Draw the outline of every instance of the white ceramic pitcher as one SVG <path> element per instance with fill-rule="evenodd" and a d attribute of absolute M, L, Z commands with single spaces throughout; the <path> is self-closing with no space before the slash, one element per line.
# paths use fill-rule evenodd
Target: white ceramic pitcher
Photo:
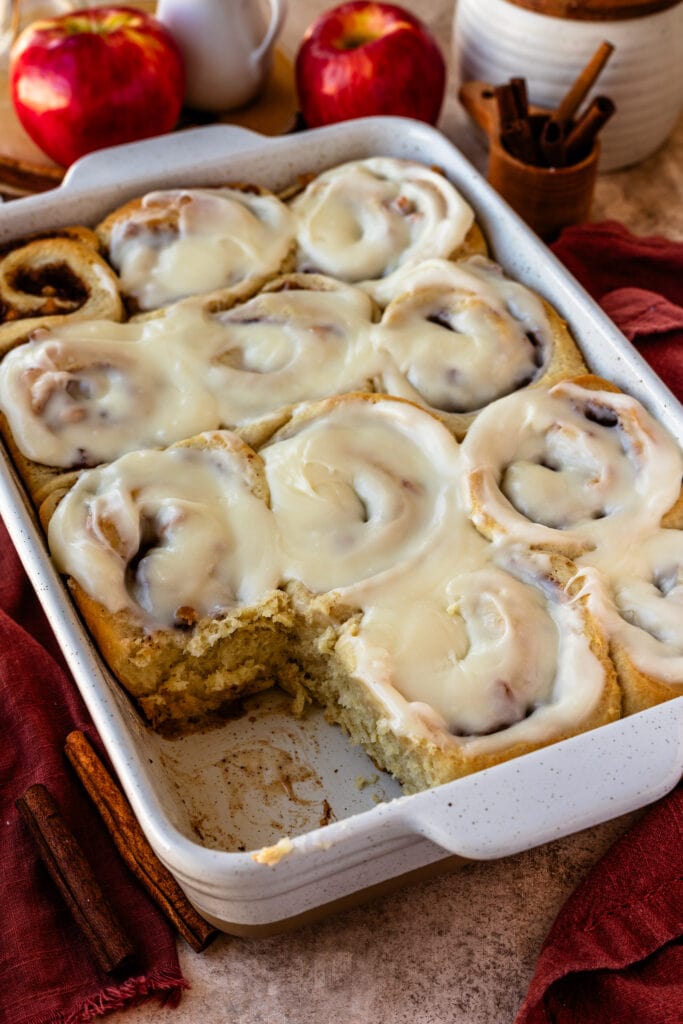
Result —
<path fill-rule="evenodd" d="M 259 0 L 159 0 L 156 15 L 175 38 L 183 54 L 187 76 L 185 102 L 190 107 L 207 110 L 229 110 L 241 106 L 257 95 L 270 69 L 274 44 L 281 30 L 287 10 L 287 0 L 270 0 L 271 16 L 267 27 Z"/>

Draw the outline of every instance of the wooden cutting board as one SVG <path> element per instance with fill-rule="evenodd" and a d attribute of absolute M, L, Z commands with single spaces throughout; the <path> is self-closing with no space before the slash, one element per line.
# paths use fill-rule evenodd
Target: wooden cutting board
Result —
<path fill-rule="evenodd" d="M 0 79 L 0 193 L 6 200 L 52 188 L 61 181 L 66 170 L 49 159 L 28 137 L 19 122 L 8 94 L 7 80 L 4 73 Z M 182 114 L 178 130 L 214 123 L 236 124 L 270 136 L 287 133 L 296 125 L 297 102 L 292 61 L 281 51 L 276 49 L 272 69 L 263 91 L 258 98 L 239 110 L 215 114 L 186 110 Z"/>

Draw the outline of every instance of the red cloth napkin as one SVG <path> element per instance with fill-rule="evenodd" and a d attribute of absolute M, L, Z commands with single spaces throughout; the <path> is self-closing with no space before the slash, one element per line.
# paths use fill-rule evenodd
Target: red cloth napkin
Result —
<path fill-rule="evenodd" d="M 541 950 L 535 974 L 515 1024 L 681 1024 L 683 1020 L 683 786 L 658 803 L 605 855 L 561 910 Z M 607 223 L 566 228 L 552 249 L 620 327 L 676 394 L 683 399 L 683 245 L 658 238 L 636 238 L 619 224 Z"/>
<path fill-rule="evenodd" d="M 552 248 L 556 255 L 603 308 L 679 399 L 683 401 L 683 244 L 658 237 L 636 237 L 616 221 L 597 224 L 578 225 L 564 230 Z"/>
<path fill-rule="evenodd" d="M 180 971 L 173 932 L 123 863 L 91 802 L 62 753 L 65 737 L 73 728 L 83 729 L 96 746 L 100 744 L 81 699 L 69 675 L 51 631 L 4 528 L 0 522 L 0 720 L 3 738 L 0 747 L 0 791 L 2 834 L 0 885 L 0 1021 L 9 1024 L 77 1024 L 155 995 L 166 1005 L 177 1005 L 186 983 Z M 139 953 L 134 968 L 122 977 L 103 975 L 93 963 L 86 943 L 39 858 L 30 835 L 13 802 L 28 786 L 40 782 L 47 785 L 58 803 L 67 822 L 81 844 Z"/>

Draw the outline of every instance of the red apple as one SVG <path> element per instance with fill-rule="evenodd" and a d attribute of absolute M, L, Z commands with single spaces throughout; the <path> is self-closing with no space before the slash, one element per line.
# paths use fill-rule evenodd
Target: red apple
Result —
<path fill-rule="evenodd" d="M 446 79 L 445 62 L 435 40 L 420 20 L 399 6 L 367 0 L 354 0 L 336 7 L 321 15 L 305 33 L 296 58 L 296 79 L 301 112 L 307 125 L 313 127 L 368 115 L 401 115 L 416 118 L 433 124 L 437 121 L 443 98 Z"/>
<path fill-rule="evenodd" d="M 102 7 L 34 21 L 23 31 L 12 48 L 9 75 L 12 101 L 24 129 L 42 150 L 59 164 L 66 165 L 92 150 L 167 132 L 174 127 L 180 112 L 184 90 L 184 66 L 177 44 L 160 22 L 142 11 L 121 7 Z"/>

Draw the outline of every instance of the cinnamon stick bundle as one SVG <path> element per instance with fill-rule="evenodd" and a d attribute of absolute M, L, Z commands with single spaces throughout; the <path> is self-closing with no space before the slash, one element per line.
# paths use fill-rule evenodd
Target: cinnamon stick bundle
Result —
<path fill-rule="evenodd" d="M 75 730 L 66 737 L 65 753 L 101 816 L 121 856 L 129 868 L 181 935 L 196 952 L 202 951 L 217 936 L 217 931 L 198 914 L 174 878 L 157 857 L 147 840 L 126 798 L 82 732 Z"/>
<path fill-rule="evenodd" d="M 135 951 L 107 897 L 102 890 L 82 849 L 64 820 L 53 797 L 44 785 L 37 784 L 28 788 L 22 796 L 16 800 L 16 806 L 29 827 L 43 862 L 87 940 L 99 967 L 107 974 L 127 965 L 134 958 Z"/>

